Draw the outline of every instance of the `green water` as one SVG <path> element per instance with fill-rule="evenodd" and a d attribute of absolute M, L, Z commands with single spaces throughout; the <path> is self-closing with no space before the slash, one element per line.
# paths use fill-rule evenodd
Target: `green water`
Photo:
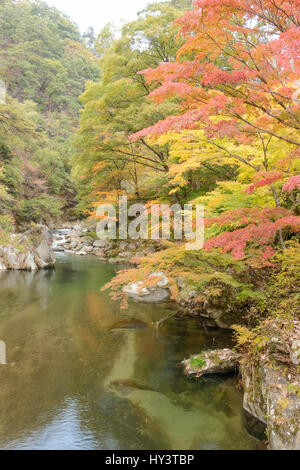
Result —
<path fill-rule="evenodd" d="M 36 273 L 9 272 L 0 274 L 0 340 L 5 341 L 7 349 L 7 365 L 0 366 L 0 449 L 103 449 L 108 450 L 171 449 L 255 449 L 258 442 L 245 431 L 242 418 L 242 395 L 234 378 L 208 378 L 197 381 L 186 380 L 177 364 L 183 359 L 206 348 L 227 346 L 231 343 L 227 333 L 201 330 L 196 320 L 179 320 L 175 317 L 164 324 L 158 332 L 153 323 L 174 311 L 173 305 L 147 305 L 132 303 L 127 311 L 121 311 L 118 304 L 111 301 L 106 293 L 101 293 L 99 289 L 112 278 L 117 268 L 90 258 L 78 258 L 60 255 L 54 271 L 40 271 Z"/>

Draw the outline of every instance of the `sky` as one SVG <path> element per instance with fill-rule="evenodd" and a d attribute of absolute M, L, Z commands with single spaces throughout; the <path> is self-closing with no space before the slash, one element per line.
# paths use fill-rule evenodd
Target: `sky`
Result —
<path fill-rule="evenodd" d="M 48 4 L 55 7 L 69 16 L 80 28 L 81 32 L 86 32 L 89 26 L 93 26 L 97 34 L 108 22 L 113 22 L 119 25 L 122 20 L 131 20 L 135 19 L 137 12 L 141 10 L 149 3 L 151 3 L 150 0 L 45 0 Z"/>

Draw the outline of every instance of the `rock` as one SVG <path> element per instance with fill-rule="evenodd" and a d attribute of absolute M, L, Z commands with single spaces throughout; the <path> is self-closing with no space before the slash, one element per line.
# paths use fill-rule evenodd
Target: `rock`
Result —
<path fill-rule="evenodd" d="M 7 270 L 7 266 L 3 263 L 0 261 L 0 271 L 4 271 Z"/>
<path fill-rule="evenodd" d="M 32 254 L 33 253 L 29 253 L 26 257 L 24 264 L 24 269 L 28 270 L 33 271 L 37 269 L 37 267 L 35 263 L 34 258 Z"/>
<path fill-rule="evenodd" d="M 88 253 L 86 249 L 81 249 L 81 250 L 76 252 L 76 255 L 80 256 L 84 256 L 88 254 L 86 253 Z"/>
<path fill-rule="evenodd" d="M 120 252 L 121 252 L 126 250 L 128 246 L 128 242 L 124 242 L 124 241 L 120 243 Z"/>
<path fill-rule="evenodd" d="M 138 247 L 139 246 L 133 243 L 130 243 L 128 246 L 128 250 L 131 250 L 132 251 L 137 249 Z"/>
<path fill-rule="evenodd" d="M 55 263 L 55 257 L 52 247 L 53 239 L 52 234 L 48 227 L 41 225 L 37 225 L 25 233 L 11 238 L 11 244 L 4 246 L 0 245 L 0 270 L 26 270 L 33 271 L 41 268 L 41 269 L 53 267 Z"/>
<path fill-rule="evenodd" d="M 95 240 L 91 237 L 87 236 L 83 237 L 81 237 L 81 243 L 84 245 L 90 246 L 93 245 L 94 241 Z"/>
<path fill-rule="evenodd" d="M 137 297 L 142 297 L 146 296 L 150 294 L 150 292 L 147 288 L 143 287 L 144 285 L 143 281 L 138 281 L 140 282 L 134 282 L 130 284 L 124 288 L 124 292 L 131 296 Z"/>
<path fill-rule="evenodd" d="M 145 253 L 140 251 L 138 252 L 136 252 L 134 256 L 136 258 L 141 258 L 145 257 Z"/>
<path fill-rule="evenodd" d="M 144 281 L 133 282 L 123 288 L 123 292 L 127 294 L 131 298 L 137 301 L 142 302 L 153 303 L 162 302 L 166 300 L 170 297 L 169 284 L 168 278 L 162 273 L 154 273 L 148 277 L 145 285 Z M 158 280 L 155 283 L 155 278 Z"/>
<path fill-rule="evenodd" d="M 229 349 L 223 349 L 221 350 L 205 351 L 199 355 L 193 356 L 189 359 L 182 362 L 185 372 L 189 376 L 193 376 L 200 377 L 204 375 L 215 374 L 223 374 L 230 373 L 234 372 L 237 368 L 240 357 L 237 353 Z"/>
<path fill-rule="evenodd" d="M 119 254 L 119 258 L 124 259 L 129 259 L 133 257 L 133 253 L 131 252 L 124 252 Z"/>
<path fill-rule="evenodd" d="M 256 438 L 261 441 L 265 439 L 266 437 L 266 423 L 259 420 L 244 409 L 243 412 L 243 420 L 245 427 L 250 435 L 254 436 Z M 267 450 L 267 446 L 266 444 L 266 449 L 264 450 Z"/>
<path fill-rule="evenodd" d="M 79 225 L 75 225 L 72 230 L 72 231 L 70 235 L 72 237 L 76 236 L 79 237 L 84 233 L 83 230 L 83 228 Z"/>
<path fill-rule="evenodd" d="M 157 286 L 161 288 L 165 288 L 169 287 L 169 281 L 167 277 L 165 276 L 163 272 L 158 272 L 160 273 L 154 273 L 150 276 L 154 278 L 159 278 L 158 283 L 157 281 Z"/>
<path fill-rule="evenodd" d="M 179 288 L 179 289 L 183 289 L 185 286 L 185 281 L 183 277 L 179 276 L 175 278 L 176 281 Z"/>
<path fill-rule="evenodd" d="M 111 241 L 107 240 L 98 240 L 93 243 L 94 248 L 97 248 L 105 250 L 109 250 L 112 246 L 112 245 Z"/>
<path fill-rule="evenodd" d="M 105 255 L 105 251 L 101 249 L 95 249 L 94 247 L 93 251 L 94 255 L 99 257 L 103 257 L 104 259 Z"/>
<path fill-rule="evenodd" d="M 41 229 L 41 235 L 42 239 L 36 249 L 34 254 L 34 258 L 36 263 L 39 268 L 46 268 L 54 266 L 55 260 L 54 253 L 52 248 L 53 238 L 52 233 L 47 227 L 43 226 Z"/>
<path fill-rule="evenodd" d="M 300 397 L 294 390 L 300 390 L 300 381 L 298 376 L 295 383 L 290 383 L 288 378 L 284 377 L 281 371 L 273 368 L 263 356 L 257 364 L 241 365 L 241 369 L 244 387 L 244 409 L 252 416 L 262 423 L 267 426 L 270 450 L 300 450 Z"/>
<path fill-rule="evenodd" d="M 297 340 L 293 342 L 291 349 L 292 349 L 291 354 L 291 360 L 294 365 L 299 365 L 300 363 L 300 340 Z"/>

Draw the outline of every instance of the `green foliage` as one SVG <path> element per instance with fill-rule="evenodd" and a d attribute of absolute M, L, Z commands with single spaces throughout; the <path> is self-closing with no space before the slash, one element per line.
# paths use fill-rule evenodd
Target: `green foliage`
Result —
<path fill-rule="evenodd" d="M 97 70 L 89 58 L 89 54 L 83 47 L 78 29 L 70 20 L 57 10 L 40 1 L 15 2 L 10 0 L 3 0 L 0 6 L 0 20 L 1 74 L 10 95 L 22 101 L 27 100 L 32 100 L 38 103 L 42 111 L 60 111 L 68 106 L 73 108 L 72 111 L 79 110 L 79 106 L 76 99 L 83 89 L 86 78 L 97 78 Z"/>
<path fill-rule="evenodd" d="M 176 34 L 177 28 L 172 22 L 183 12 L 166 2 L 152 4 L 138 14 L 138 19 L 125 25 L 120 38 L 114 40 L 114 32 L 111 25 L 107 25 L 100 34 L 95 46 L 100 58 L 101 81 L 88 83 L 81 99 L 84 107 L 81 117 L 80 129 L 75 144 L 78 150 L 74 172 L 80 191 L 80 206 L 84 208 L 83 200 L 86 201 L 85 209 L 90 208 L 91 202 L 97 200 L 101 192 L 120 190 L 122 180 L 131 181 L 135 187 L 138 198 L 145 197 L 145 189 L 150 184 L 151 195 L 154 180 L 163 176 L 168 170 L 167 162 L 168 154 L 167 146 L 161 148 L 142 139 L 135 143 L 130 142 L 129 136 L 144 127 L 150 125 L 176 111 L 176 99 L 159 105 L 155 104 L 147 96 L 150 90 L 142 74 L 137 73 L 142 69 L 157 66 L 160 62 L 174 59 L 182 41 Z M 88 184 L 90 191 L 85 191 Z M 159 190 L 164 185 L 159 184 Z"/>
<path fill-rule="evenodd" d="M 17 213 L 18 220 L 27 223 L 35 222 L 36 223 L 40 222 L 49 223 L 53 219 L 58 218 L 61 214 L 61 210 L 63 206 L 63 202 L 57 198 L 46 195 L 42 195 L 37 197 L 30 200 L 25 200 L 20 203 L 18 208 Z"/>
<path fill-rule="evenodd" d="M 14 228 L 14 220 L 11 216 L 5 215 L 0 215 L 0 229 L 7 232 L 8 233 L 12 233 Z"/>
<path fill-rule="evenodd" d="M 292 343 L 299 338 L 299 331 L 296 325 L 299 320 L 299 311 L 300 303 L 299 288 L 300 270 L 299 243 L 292 240 L 284 251 L 276 256 L 277 265 L 277 269 L 269 279 L 269 283 L 265 288 L 265 298 L 263 302 L 257 302 L 252 310 L 252 314 L 256 319 L 256 327 L 252 329 L 246 328 L 239 325 L 234 327 L 236 334 L 236 340 L 238 347 L 243 353 L 245 362 L 251 364 L 260 358 L 262 353 L 269 362 L 271 367 L 283 369 L 283 368 L 291 374 L 298 372 L 291 362 L 290 356 Z M 289 390 L 289 393 L 299 393 L 298 388 Z"/>
<path fill-rule="evenodd" d="M 195 369 L 201 369 L 206 366 L 206 361 L 202 358 L 200 357 L 196 357 L 198 358 L 192 358 L 190 361 L 190 366 Z"/>
<path fill-rule="evenodd" d="M 61 208 L 63 204 L 68 210 L 75 206 L 75 184 L 70 174 L 74 151 L 71 145 L 71 138 L 78 123 L 80 107 L 78 97 L 83 92 L 86 80 L 98 80 L 99 74 L 96 57 L 86 47 L 77 27 L 64 15 L 44 2 L 35 0 L 18 2 L 11 0 L 3 0 L 0 4 L 0 77 L 7 87 L 6 104 L 0 104 L 0 213 L 12 213 L 20 223 L 29 222 L 31 215 L 34 220 L 45 220 L 62 215 Z M 61 203 L 60 199 L 66 200 L 65 204 Z"/>

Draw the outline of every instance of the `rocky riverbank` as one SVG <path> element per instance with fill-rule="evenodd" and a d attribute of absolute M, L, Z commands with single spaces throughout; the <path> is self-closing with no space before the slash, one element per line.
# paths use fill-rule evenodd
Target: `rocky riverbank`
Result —
<path fill-rule="evenodd" d="M 124 263 L 136 265 L 136 259 L 144 257 L 156 251 L 155 243 L 147 243 L 139 240 L 135 241 L 128 241 L 100 240 L 97 235 L 96 230 L 96 225 L 85 226 L 84 224 L 78 224 L 71 227 L 65 227 L 54 230 L 53 248 L 56 253 L 66 253 L 81 256 L 95 256 L 101 261 L 106 261 L 112 264 Z"/>
<path fill-rule="evenodd" d="M 55 265 L 55 257 L 52 245 L 53 241 L 52 234 L 48 227 L 41 225 L 35 225 L 24 233 L 18 234 L 5 234 L 0 241 L 0 271 L 11 270 L 21 270 L 34 271 L 34 270 L 50 268 Z"/>

